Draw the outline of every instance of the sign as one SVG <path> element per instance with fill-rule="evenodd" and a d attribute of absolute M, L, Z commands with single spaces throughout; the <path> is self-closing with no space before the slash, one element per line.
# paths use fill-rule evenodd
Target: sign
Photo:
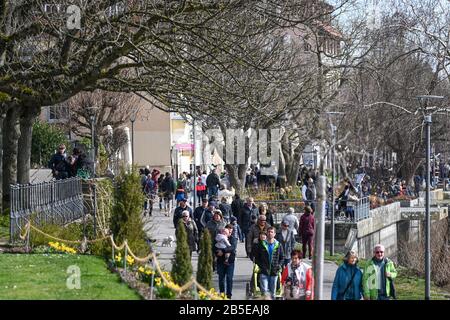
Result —
<path fill-rule="evenodd" d="M 194 150 L 194 145 L 189 143 L 183 143 L 179 144 L 176 144 L 175 147 L 178 151 L 189 151 Z"/>

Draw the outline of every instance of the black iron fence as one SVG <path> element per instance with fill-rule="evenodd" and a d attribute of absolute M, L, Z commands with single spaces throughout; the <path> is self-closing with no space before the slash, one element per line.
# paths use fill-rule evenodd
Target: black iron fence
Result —
<path fill-rule="evenodd" d="M 83 217 L 84 212 L 82 188 L 82 179 L 77 177 L 67 179 L 24 185 L 17 184 L 10 187 L 11 192 L 10 213 L 10 240 L 12 244 L 17 240 L 24 227 L 29 220 L 37 226 L 49 223 L 60 225 L 64 225 L 74 221 Z"/>

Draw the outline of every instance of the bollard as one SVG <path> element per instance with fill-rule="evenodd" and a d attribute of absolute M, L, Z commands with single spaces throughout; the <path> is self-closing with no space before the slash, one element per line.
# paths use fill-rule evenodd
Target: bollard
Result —
<path fill-rule="evenodd" d="M 150 300 L 153 300 L 154 281 L 155 269 L 156 265 L 155 267 L 155 260 L 156 259 L 152 258 L 152 269 L 153 273 L 152 273 L 150 285 L 151 285 L 150 294 Z"/>
<path fill-rule="evenodd" d="M 125 250 L 124 261 L 124 265 L 125 275 L 127 272 L 127 243 L 125 240 Z"/>

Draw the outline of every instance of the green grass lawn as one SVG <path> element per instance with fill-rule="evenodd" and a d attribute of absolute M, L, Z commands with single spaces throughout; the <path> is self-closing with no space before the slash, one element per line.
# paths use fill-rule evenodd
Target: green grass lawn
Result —
<path fill-rule="evenodd" d="M 119 276 L 110 272 L 107 268 L 105 261 L 98 257 L 83 255 L 51 254 L 0 254 L 0 300 L 9 299 L 80 300 L 133 300 L 140 299 L 139 295 L 125 284 L 120 282 Z M 71 265 L 80 267 L 80 289 L 68 289 L 66 282 L 71 275 L 66 271 Z"/>
<path fill-rule="evenodd" d="M 421 278 L 404 268 L 396 266 L 398 273 L 397 277 L 395 280 L 395 286 L 398 300 L 424 300 L 425 285 L 425 281 L 423 277 Z M 436 300 L 448 300 L 443 291 L 433 284 L 432 283 L 431 290 L 431 299 Z M 334 256 L 330 256 L 328 251 L 326 251 L 325 256 L 325 260 L 332 261 L 339 265 L 342 264 L 344 255 L 340 254 L 335 254 Z M 360 259 L 358 265 L 362 268 L 368 260 Z"/>
<path fill-rule="evenodd" d="M 9 239 L 9 217 L 5 215 L 0 214 L 0 242 L 3 241 L 8 241 Z"/>

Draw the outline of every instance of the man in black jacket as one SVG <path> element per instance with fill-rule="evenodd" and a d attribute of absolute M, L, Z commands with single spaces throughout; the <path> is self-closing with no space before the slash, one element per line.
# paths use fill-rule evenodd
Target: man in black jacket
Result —
<path fill-rule="evenodd" d="M 275 228 L 270 226 L 267 230 L 267 240 L 261 241 L 256 245 L 254 254 L 255 262 L 258 266 L 260 270 L 260 283 L 261 293 L 266 296 L 270 295 L 272 299 L 275 299 L 275 295 L 277 280 L 284 258 L 282 246 L 275 238 Z"/>
<path fill-rule="evenodd" d="M 214 168 L 208 176 L 207 175 L 206 184 L 209 198 L 211 198 L 213 195 L 216 196 L 218 195 L 218 189 L 220 185 L 220 179 L 218 175 L 217 174 L 215 169 Z"/>
<path fill-rule="evenodd" d="M 164 180 L 161 183 L 161 189 L 163 196 L 165 204 L 165 215 L 168 216 L 170 215 L 170 212 L 172 208 L 173 195 L 175 192 L 175 184 L 173 179 L 170 173 L 166 172 Z"/>
<path fill-rule="evenodd" d="M 53 176 L 56 180 L 65 179 L 69 177 L 70 165 L 67 161 L 66 158 L 66 154 L 65 152 L 66 148 L 64 144 L 60 144 L 58 148 L 58 152 L 54 154 L 48 164 L 48 166 L 52 171 Z"/>
<path fill-rule="evenodd" d="M 203 200 L 202 198 L 202 204 L 196 208 L 195 209 L 193 214 L 194 218 L 195 219 L 193 219 L 196 224 L 197 228 L 198 228 L 199 236 L 201 236 L 201 232 L 202 232 L 204 227 L 202 223 L 201 224 L 201 219 L 203 215 L 207 210 L 208 212 L 208 201 L 205 197 Z M 212 217 L 212 212 L 211 215 Z"/>
<path fill-rule="evenodd" d="M 253 215 L 256 219 L 259 215 L 258 210 L 255 204 L 254 203 L 253 198 L 249 197 L 250 198 L 247 198 L 246 202 L 242 209 L 240 216 L 240 220 L 238 222 L 240 226 L 243 233 L 243 235 L 245 239 L 243 240 L 247 241 L 247 235 L 249 231 L 251 224 L 251 218 Z M 247 252 L 247 257 L 249 253 L 250 252 Z M 247 244 L 246 247 L 247 249 Z"/>

